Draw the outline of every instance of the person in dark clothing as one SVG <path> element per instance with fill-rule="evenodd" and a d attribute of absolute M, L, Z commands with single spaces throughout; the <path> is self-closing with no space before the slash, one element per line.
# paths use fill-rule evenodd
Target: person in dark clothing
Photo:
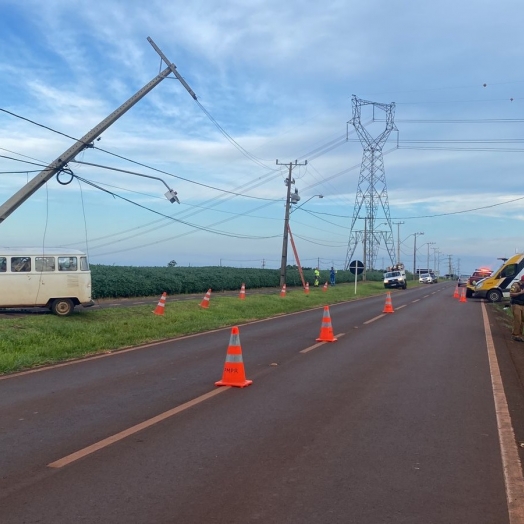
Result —
<path fill-rule="evenodd" d="M 335 284 L 335 271 L 333 267 L 331 267 L 330 274 L 330 283 L 333 287 Z"/>
<path fill-rule="evenodd" d="M 513 317 L 513 323 L 512 336 L 514 341 L 524 342 L 522 335 L 522 331 L 524 323 L 524 274 L 519 281 L 513 283 L 510 289 L 510 300 Z"/>

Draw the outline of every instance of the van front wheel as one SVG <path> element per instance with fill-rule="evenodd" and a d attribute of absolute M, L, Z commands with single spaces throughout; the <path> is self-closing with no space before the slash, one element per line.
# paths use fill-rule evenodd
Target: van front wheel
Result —
<path fill-rule="evenodd" d="M 52 312 L 58 316 L 67 316 L 71 314 L 74 310 L 74 306 L 73 302 L 69 299 L 64 298 L 62 299 L 58 299 L 54 300 L 51 306 Z"/>
<path fill-rule="evenodd" d="M 500 302 L 502 298 L 502 295 L 500 291 L 496 289 L 492 289 L 487 293 L 486 297 L 489 302 Z"/>

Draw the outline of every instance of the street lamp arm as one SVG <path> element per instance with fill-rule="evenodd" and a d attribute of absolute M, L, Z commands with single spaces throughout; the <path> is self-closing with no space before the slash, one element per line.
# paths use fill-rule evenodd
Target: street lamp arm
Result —
<path fill-rule="evenodd" d="M 314 198 L 316 197 L 323 198 L 323 195 L 321 194 L 317 195 L 314 195 L 309 198 L 301 204 L 290 211 L 290 213 L 292 213 Z"/>
<path fill-rule="evenodd" d="M 73 158 L 72 162 L 79 164 L 91 166 L 120 172 L 148 178 L 158 180 L 164 184 L 169 191 L 164 195 L 170 200 L 171 204 L 175 202 L 180 203 L 180 202 L 177 196 L 177 192 L 171 189 L 163 179 L 159 177 L 144 174 L 122 169 L 81 161 L 74 159 Z"/>

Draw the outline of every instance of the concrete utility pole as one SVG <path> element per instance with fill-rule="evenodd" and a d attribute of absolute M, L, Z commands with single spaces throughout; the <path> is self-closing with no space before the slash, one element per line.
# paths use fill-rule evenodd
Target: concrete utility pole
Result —
<path fill-rule="evenodd" d="M 393 224 L 397 225 L 397 264 L 401 263 L 400 262 L 400 238 L 399 233 L 400 229 L 400 225 L 404 224 L 406 222 L 401 221 L 399 222 L 393 222 Z"/>
<path fill-rule="evenodd" d="M 439 277 L 440 275 L 439 269 L 439 265 L 437 262 L 438 258 L 437 253 L 439 252 L 439 248 L 433 248 L 435 247 L 432 248 L 433 252 L 433 263 L 434 269 Z"/>
<path fill-rule="evenodd" d="M 434 245 L 436 243 L 434 242 L 428 242 L 427 245 L 427 270 L 430 271 L 429 263 L 430 259 L 430 252 L 429 254 L 430 249 L 430 245 Z M 435 270 L 435 268 L 432 269 Z"/>
<path fill-rule="evenodd" d="M 424 232 L 417 232 L 413 234 L 414 236 L 414 246 L 413 265 L 413 278 L 415 281 L 416 269 L 416 250 L 417 252 L 416 244 L 417 236 L 422 235 L 424 235 Z"/>
<path fill-rule="evenodd" d="M 164 79 L 173 73 L 193 98 L 197 100 L 196 95 L 178 72 L 175 65 L 167 60 L 165 56 L 150 37 L 146 38 L 166 64 L 166 68 L 140 90 L 79 140 L 43 170 L 3 204 L 0 208 L 0 223 L 2 222 L 41 187 L 55 175 L 63 171 L 69 161 L 73 160 L 77 154 L 85 149 L 94 147 L 93 143 L 99 136 Z M 169 190 L 166 196 L 172 202 L 177 201 L 176 192 Z"/>
<path fill-rule="evenodd" d="M 287 179 L 285 181 L 287 189 L 285 215 L 283 241 L 281 266 L 280 279 L 280 287 L 282 287 L 286 282 L 287 257 L 288 239 L 289 224 L 290 204 L 298 202 L 300 198 L 297 191 L 291 196 L 291 185 L 296 183 L 292 176 L 293 167 L 307 165 L 307 161 L 303 164 L 299 164 L 295 159 L 295 163 L 291 162 L 288 164 L 280 164 L 277 158 L 276 165 L 288 165 L 289 170 Z"/>

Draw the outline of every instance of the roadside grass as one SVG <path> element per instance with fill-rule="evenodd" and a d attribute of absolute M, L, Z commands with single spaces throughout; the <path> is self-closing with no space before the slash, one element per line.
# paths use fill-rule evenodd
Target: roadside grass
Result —
<path fill-rule="evenodd" d="M 167 301 L 164 316 L 153 315 L 154 305 L 79 311 L 68 317 L 62 318 L 51 314 L 0 319 L 0 374 L 12 373 L 26 369 L 117 350 L 133 346 L 236 325 L 251 321 L 380 294 L 387 293 L 381 282 L 359 282 L 356 295 L 353 284 L 339 284 L 323 292 L 322 287 L 311 289 L 307 296 L 302 289 L 289 291 L 284 299 L 279 296 L 280 291 L 276 289 L 274 295 L 251 294 L 246 290 L 246 300 L 212 294 L 209 309 L 199 307 L 201 300 Z M 322 322 L 319 315 L 319 329 Z"/>

